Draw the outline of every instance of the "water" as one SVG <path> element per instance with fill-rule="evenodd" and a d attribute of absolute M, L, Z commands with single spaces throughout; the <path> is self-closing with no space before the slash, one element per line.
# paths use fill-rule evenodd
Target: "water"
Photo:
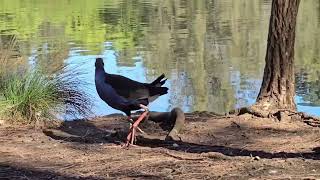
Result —
<path fill-rule="evenodd" d="M 223 113 L 235 108 L 249 105 L 255 102 L 261 83 L 264 65 L 271 1 L 239 0 L 216 1 L 212 0 L 203 1 L 193 0 L 156 0 L 152 1 L 142 0 L 133 1 L 109 0 L 73 0 L 58 0 L 54 1 L 44 0 L 25 1 L 21 0 L 1 0 L 0 5 L 0 44 L 6 43 L 12 35 L 16 35 L 18 39 L 18 54 L 21 65 L 29 66 L 36 63 L 50 72 L 64 64 L 70 64 L 81 65 L 82 71 L 87 73 L 85 81 L 92 83 L 88 91 L 95 97 L 94 111 L 96 115 L 103 115 L 120 112 L 109 107 L 102 101 L 97 96 L 93 82 L 94 66 L 95 57 L 104 57 L 106 70 L 111 73 L 121 74 L 136 80 L 149 82 L 164 72 L 169 79 L 165 85 L 170 88 L 170 92 L 151 104 L 151 110 L 160 111 L 168 111 L 174 107 L 178 106 L 189 112 L 206 110 Z M 304 0 L 300 4 L 296 42 L 296 99 L 298 110 L 320 116 L 320 1 Z"/>

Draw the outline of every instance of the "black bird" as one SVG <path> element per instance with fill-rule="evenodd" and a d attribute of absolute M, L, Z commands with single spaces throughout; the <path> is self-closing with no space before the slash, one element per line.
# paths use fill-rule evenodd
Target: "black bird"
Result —
<path fill-rule="evenodd" d="M 128 146 L 134 142 L 136 129 L 139 124 L 148 113 L 148 104 L 156 99 L 160 96 L 168 93 L 168 87 L 161 87 L 166 81 L 164 73 L 151 83 L 143 83 L 132 80 L 124 76 L 106 73 L 104 69 L 104 64 L 102 58 L 97 58 L 95 64 L 95 81 L 96 89 L 101 99 L 113 108 L 119 110 L 123 112 L 128 116 L 128 120 L 132 122 L 131 115 L 131 111 L 142 109 L 144 109 L 144 111 L 137 120 L 133 124 L 130 129 L 127 139 L 126 146 Z"/>

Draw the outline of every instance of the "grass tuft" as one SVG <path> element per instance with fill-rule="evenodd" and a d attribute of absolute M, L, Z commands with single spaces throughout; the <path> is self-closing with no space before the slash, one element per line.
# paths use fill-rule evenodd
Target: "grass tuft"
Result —
<path fill-rule="evenodd" d="M 38 71 L 28 71 L 24 73 L 14 73 L 7 77 L 3 83 L 2 91 L 2 97 L 0 100 L 0 114 L 7 119 L 22 121 L 26 121 L 31 123 L 35 121 L 55 118 L 58 115 L 66 113 L 75 116 L 86 116 L 89 114 L 91 107 L 91 101 L 87 94 L 78 88 L 80 81 L 75 77 L 71 77 L 71 74 L 59 74 L 58 76 L 50 77 Z"/>
<path fill-rule="evenodd" d="M 57 71 L 52 75 L 49 75 L 37 69 L 21 68 L 17 68 L 13 71 L 6 71 L 6 67 L 3 63 L 0 67 L 0 118 L 12 122 L 20 121 L 26 123 L 35 123 L 42 121 L 55 119 L 64 114 L 75 117 L 86 117 L 91 114 L 92 102 L 90 96 L 86 94 L 84 89 L 79 87 L 85 87 L 84 81 L 80 81 L 81 74 L 75 70 L 65 67 Z M 10 61 L 10 56 L 5 53 L 0 59 L 0 63 L 2 62 L 6 64 Z"/>

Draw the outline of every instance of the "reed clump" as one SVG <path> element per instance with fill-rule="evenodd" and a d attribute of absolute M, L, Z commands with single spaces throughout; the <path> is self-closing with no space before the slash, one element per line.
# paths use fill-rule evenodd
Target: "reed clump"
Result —
<path fill-rule="evenodd" d="M 83 87 L 85 87 L 84 81 L 80 80 L 81 73 L 76 70 L 65 67 L 58 70 L 53 74 L 49 75 L 37 68 L 23 67 L 9 67 L 15 59 L 10 54 L 11 50 L 15 47 L 15 41 L 14 37 L 8 46 L 3 46 L 7 49 L 0 49 L 0 118 L 10 122 L 36 123 L 36 122 L 52 120 L 58 116 L 65 113 L 77 117 L 87 117 L 91 112 L 92 104 L 90 96 L 85 91 Z"/>

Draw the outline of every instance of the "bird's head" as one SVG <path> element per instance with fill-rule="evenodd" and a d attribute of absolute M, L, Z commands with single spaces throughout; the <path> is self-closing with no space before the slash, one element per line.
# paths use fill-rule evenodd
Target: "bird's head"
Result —
<path fill-rule="evenodd" d="M 96 58 L 95 67 L 98 68 L 104 68 L 104 63 L 102 58 Z"/>

